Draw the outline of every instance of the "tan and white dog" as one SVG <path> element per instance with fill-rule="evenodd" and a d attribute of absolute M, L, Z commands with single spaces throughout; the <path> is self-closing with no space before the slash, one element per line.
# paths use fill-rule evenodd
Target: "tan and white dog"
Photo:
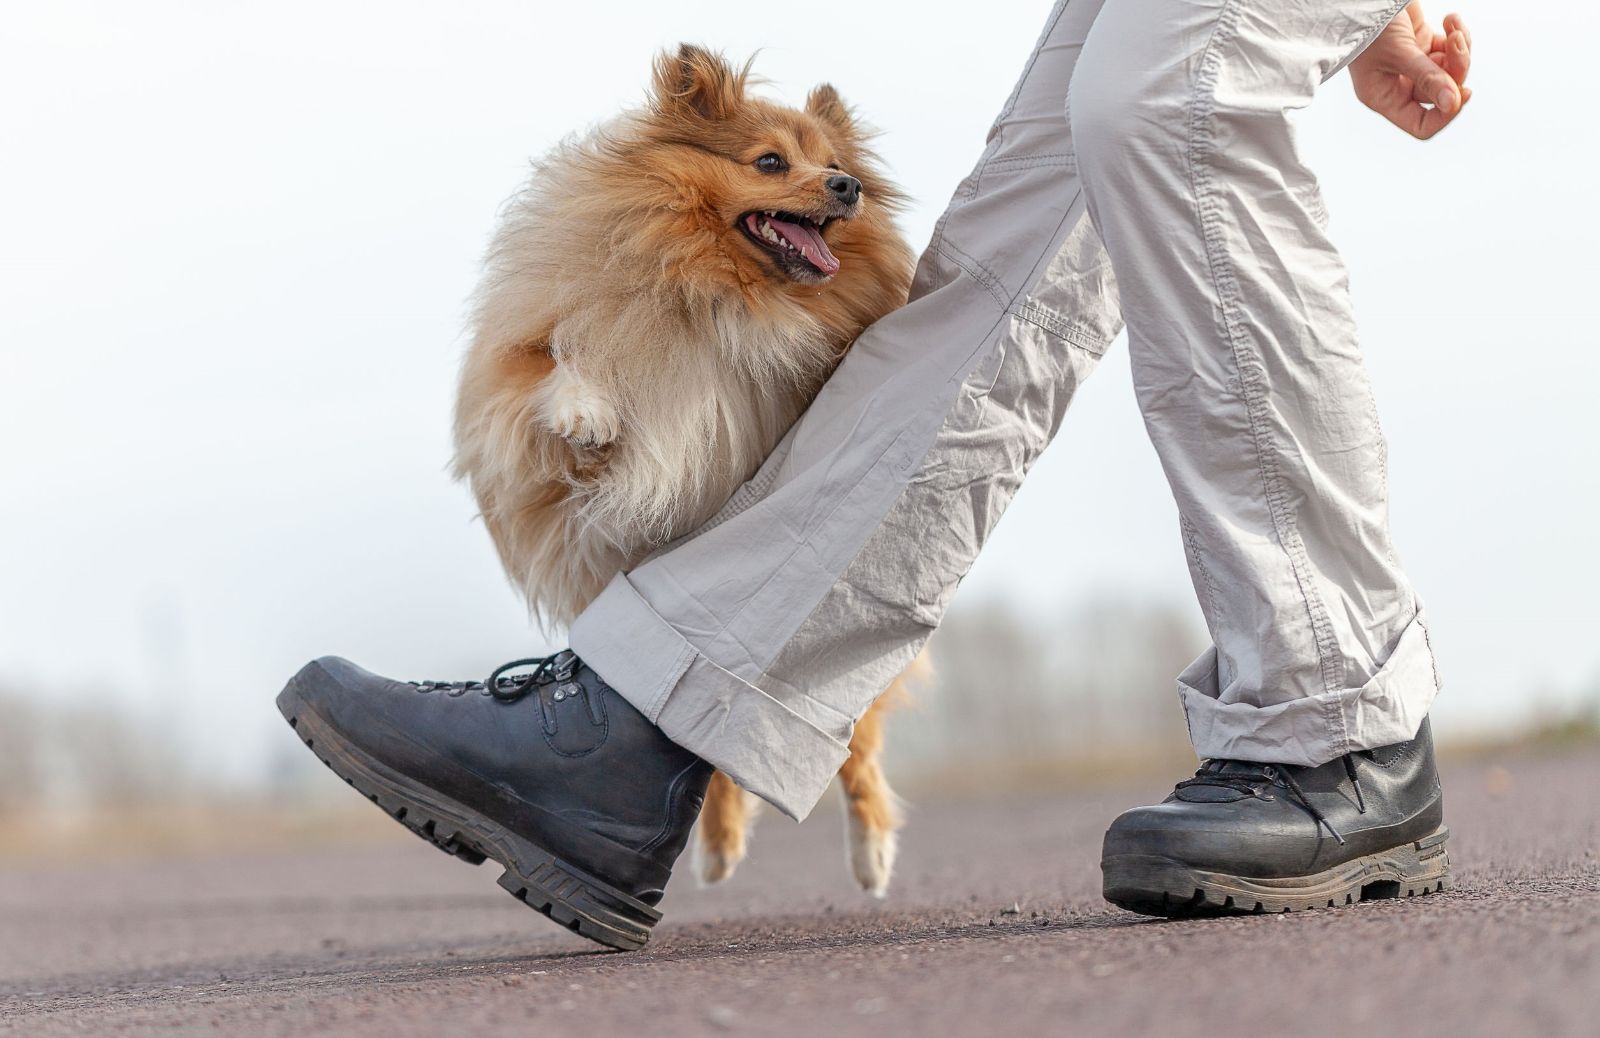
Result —
<path fill-rule="evenodd" d="M 703 49 L 686 45 L 657 59 L 648 103 L 561 145 L 536 164 L 530 182 L 510 204 L 490 251 L 477 298 L 474 336 L 462 370 L 455 420 L 455 474 L 469 483 L 510 579 L 523 591 L 532 615 L 545 624 L 567 625 L 615 575 L 706 520 L 752 475 L 864 327 L 906 301 L 914 259 L 893 220 L 903 198 L 883 174 L 863 130 L 831 85 L 817 86 L 798 110 L 750 95 L 750 73 Z M 899 819 L 879 761 L 886 696 L 859 722 L 841 775 L 848 800 L 852 871 L 865 890 L 881 896 L 889 883 Z M 701 876 L 712 882 L 728 877 L 744 855 L 754 802 L 719 773 L 712 781 L 700 828 Z"/>

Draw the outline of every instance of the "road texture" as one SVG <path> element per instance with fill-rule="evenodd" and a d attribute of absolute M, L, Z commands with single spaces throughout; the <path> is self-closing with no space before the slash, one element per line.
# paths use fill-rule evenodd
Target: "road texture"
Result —
<path fill-rule="evenodd" d="M 1158 783 L 1061 795 L 924 801 L 914 807 L 894 892 L 880 905 L 853 891 L 845 875 L 837 816 L 797 827 L 771 817 L 758 830 L 753 859 L 726 887 L 702 891 L 681 874 L 652 943 L 638 954 L 606 953 L 561 930 L 498 890 L 492 865 L 472 869 L 410 837 L 266 854 L 218 853 L 188 860 L 0 868 L 0 1034 L 174 1035 L 684 1035 L 730 1033 L 777 1035 L 1111 1034 L 1156 1035 L 1278 1034 L 1547 1035 L 1600 1034 L 1600 748 L 1590 746 L 1447 766 L 1445 781 L 1458 888 L 1429 898 L 1283 916 L 1164 922 L 1121 913 L 1098 900 L 1097 854 L 1102 826 L 1122 807 L 1158 797 Z"/>

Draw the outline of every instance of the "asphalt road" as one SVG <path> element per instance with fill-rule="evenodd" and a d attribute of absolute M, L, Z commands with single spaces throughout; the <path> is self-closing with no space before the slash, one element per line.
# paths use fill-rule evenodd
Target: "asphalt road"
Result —
<path fill-rule="evenodd" d="M 1158 796 L 1160 784 L 1061 795 L 915 804 L 894 892 L 881 906 L 854 892 L 845 875 L 838 817 L 819 817 L 800 828 L 770 817 L 758 831 L 752 860 L 728 886 L 702 891 L 681 874 L 650 946 L 632 955 L 601 952 L 513 901 L 494 884 L 498 869 L 467 867 L 397 830 L 395 841 L 263 855 L 217 854 L 183 860 L 0 868 L 0 1034 L 34 1035 L 564 1035 L 749 1033 L 762 1035 L 1187 1034 L 1596 1034 L 1600 1012 L 1600 750 L 1593 746 L 1445 768 L 1456 890 L 1429 898 L 1294 915 L 1176 922 L 1145 921 L 1098 900 L 1097 854 L 1102 825 L 1122 807 Z"/>

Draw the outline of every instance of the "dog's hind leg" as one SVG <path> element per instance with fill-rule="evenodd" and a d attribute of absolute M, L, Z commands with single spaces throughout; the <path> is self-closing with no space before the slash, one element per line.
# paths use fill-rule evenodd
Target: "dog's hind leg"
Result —
<path fill-rule="evenodd" d="M 881 765 L 884 717 L 897 699 L 902 676 L 870 708 L 857 724 L 850 743 L 850 755 L 839 774 L 846 802 L 846 826 L 850 869 L 856 880 L 869 895 L 879 898 L 886 897 L 897 850 L 897 830 L 901 823 L 898 800 L 888 784 Z"/>
<path fill-rule="evenodd" d="M 746 855 L 750 831 L 759 812 L 761 801 L 741 789 L 723 772 L 717 770 L 710 781 L 699 821 L 696 872 L 703 883 L 714 884 L 729 878 Z"/>

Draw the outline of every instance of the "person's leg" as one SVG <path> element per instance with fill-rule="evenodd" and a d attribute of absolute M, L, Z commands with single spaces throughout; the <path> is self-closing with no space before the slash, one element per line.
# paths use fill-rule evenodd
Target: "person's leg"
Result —
<path fill-rule="evenodd" d="M 1326 231 L 1317 185 L 1296 151 L 1290 116 L 1402 6 L 1393 0 L 1287 3 L 1276 0 L 1114 0 L 1096 22 L 1071 86 L 1069 106 L 1089 210 L 1120 277 L 1138 398 L 1178 503 L 1181 535 L 1214 644 L 1180 679 L 1192 739 L 1200 756 L 1317 765 L 1346 753 L 1406 740 L 1416 732 L 1438 688 L 1422 608 L 1395 556 L 1388 529 L 1385 446 L 1358 346 L 1344 266 Z"/>
<path fill-rule="evenodd" d="M 706 526 L 613 582 L 571 628 L 572 649 L 672 738 L 795 818 L 808 813 L 843 763 L 854 723 L 917 652 L 1032 462 L 1052 436 L 1076 387 L 1121 328 L 1110 267 L 1085 213 L 1064 105 L 1068 82 L 1101 0 L 1064 0 L 1056 5 L 977 166 L 959 187 L 920 264 L 910 304 L 869 328 L 767 463 Z"/>
<path fill-rule="evenodd" d="M 581 935 L 618 948 L 638 948 L 661 915 L 655 907 L 704 801 L 713 764 L 793 817 L 807 813 L 845 761 L 854 723 L 915 654 L 1032 461 L 1052 435 L 1073 392 L 1120 328 L 1110 266 L 1084 211 L 1064 108 L 1067 83 L 1100 0 L 1059 0 L 976 169 L 963 181 L 919 267 L 913 302 L 869 329 L 763 468 L 706 527 L 613 582 L 571 631 L 575 650 L 497 671 L 486 682 L 396 683 L 333 657 L 303 667 L 279 696 L 279 708 L 307 745 L 351 784 L 420 835 L 471 862 L 492 858 L 505 867 L 501 885 Z"/>
<path fill-rule="evenodd" d="M 1357 344 L 1344 267 L 1327 235 L 1316 183 L 1297 155 L 1290 116 L 1401 9 L 1396 0 L 1110 0 L 1091 32 L 1070 88 L 1069 106 L 1089 210 L 1117 272 L 1126 310 L 1136 387 L 1149 432 L 1176 496 L 1184 546 L 1213 644 L 1178 680 L 1192 740 L 1207 764 L 1162 804 L 1124 813 L 1106 834 L 1105 896 L 1122 906 L 1162 915 L 1202 908 L 1274 911 L 1346 903 L 1368 894 L 1426 893 L 1448 880 L 1440 793 L 1425 716 L 1439 686 L 1422 609 L 1394 554 L 1387 523 L 1385 447 Z"/>

